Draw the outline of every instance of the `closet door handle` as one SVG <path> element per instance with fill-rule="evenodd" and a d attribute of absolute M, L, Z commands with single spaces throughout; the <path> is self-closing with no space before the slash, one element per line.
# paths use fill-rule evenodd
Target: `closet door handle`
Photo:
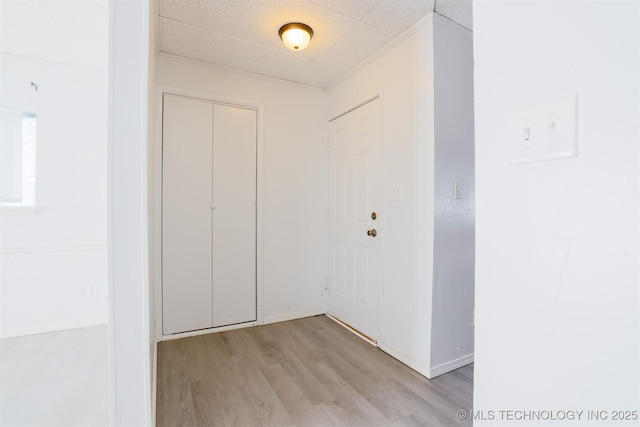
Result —
<path fill-rule="evenodd" d="M 218 207 L 216 205 L 212 204 L 211 203 L 210 207 L 213 211 L 214 210 Z"/>
<path fill-rule="evenodd" d="M 368 230 L 367 233 L 368 236 L 375 237 L 377 236 L 377 232 L 376 229 L 370 229 L 372 230 Z"/>

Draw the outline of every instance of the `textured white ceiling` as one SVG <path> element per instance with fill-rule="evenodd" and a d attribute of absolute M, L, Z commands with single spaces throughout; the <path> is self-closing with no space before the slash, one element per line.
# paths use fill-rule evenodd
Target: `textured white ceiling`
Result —
<path fill-rule="evenodd" d="M 434 10 L 466 27 L 471 29 L 471 0 L 158 0 L 159 51 L 216 65 L 316 87 L 325 88 L 380 50 Z M 300 52 L 289 51 L 283 45 L 278 35 L 279 28 L 289 22 L 303 22 L 313 28 L 314 35 L 308 48 Z"/>

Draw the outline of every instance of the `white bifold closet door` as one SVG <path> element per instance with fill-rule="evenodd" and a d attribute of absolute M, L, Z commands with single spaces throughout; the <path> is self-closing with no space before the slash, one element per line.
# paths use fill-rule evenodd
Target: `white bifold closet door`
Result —
<path fill-rule="evenodd" d="M 162 252 L 162 278 L 163 334 L 170 334 L 252 321 L 256 321 L 256 131 L 257 115 L 255 110 L 173 95 L 165 94 L 163 98 L 163 125 Z"/>

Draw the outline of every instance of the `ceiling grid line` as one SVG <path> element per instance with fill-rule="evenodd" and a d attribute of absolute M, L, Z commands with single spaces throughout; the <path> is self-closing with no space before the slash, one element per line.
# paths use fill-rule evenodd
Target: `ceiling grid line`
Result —
<path fill-rule="evenodd" d="M 471 0 L 157 0 L 156 10 L 159 52 L 190 59 L 226 68 L 325 89 L 383 49 L 428 15 L 436 11 L 466 27 L 471 28 Z M 311 42 L 305 50 L 292 52 L 283 46 L 278 34 L 279 27 L 289 22 L 303 22 L 315 31 Z"/>

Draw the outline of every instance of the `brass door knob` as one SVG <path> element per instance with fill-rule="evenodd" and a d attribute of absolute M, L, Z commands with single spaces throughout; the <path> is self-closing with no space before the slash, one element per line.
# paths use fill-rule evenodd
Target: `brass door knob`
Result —
<path fill-rule="evenodd" d="M 372 230 L 368 230 L 367 233 L 368 236 L 376 237 L 377 236 L 377 232 L 376 229 L 370 229 Z"/>

